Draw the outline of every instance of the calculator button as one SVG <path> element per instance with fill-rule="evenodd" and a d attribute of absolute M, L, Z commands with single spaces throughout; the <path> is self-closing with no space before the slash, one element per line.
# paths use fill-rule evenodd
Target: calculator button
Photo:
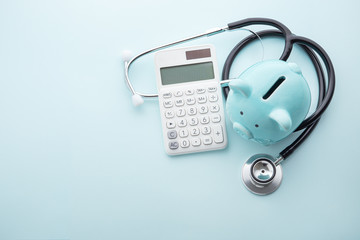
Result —
<path fill-rule="evenodd" d="M 200 132 L 199 128 L 195 127 L 194 127 L 190 129 L 190 133 L 192 136 L 196 136 L 200 134 Z"/>
<path fill-rule="evenodd" d="M 183 129 L 179 131 L 179 135 L 182 139 L 183 138 L 188 136 L 188 130 L 187 129 Z"/>
<path fill-rule="evenodd" d="M 209 101 L 212 102 L 216 102 L 218 99 L 218 95 L 214 94 L 211 94 L 209 97 Z"/>
<path fill-rule="evenodd" d="M 169 142 L 169 148 L 173 150 L 177 149 L 179 147 L 179 143 L 176 141 L 173 141 Z"/>
<path fill-rule="evenodd" d="M 187 89 L 185 92 L 186 95 L 193 95 L 194 94 L 194 90 L 192 89 Z"/>
<path fill-rule="evenodd" d="M 182 119 L 178 121 L 178 126 L 180 127 L 184 127 L 188 124 L 187 123 L 186 119 Z"/>
<path fill-rule="evenodd" d="M 169 108 L 173 106 L 173 101 L 171 100 L 167 100 L 163 102 L 163 104 L 165 108 Z"/>
<path fill-rule="evenodd" d="M 223 130 L 221 125 L 215 125 L 213 128 L 213 134 L 214 142 L 217 143 L 222 143 L 224 141 Z"/>
<path fill-rule="evenodd" d="M 175 139 L 177 136 L 177 132 L 175 130 L 171 130 L 170 132 L 169 130 L 167 134 L 169 139 Z"/>
<path fill-rule="evenodd" d="M 204 137 L 203 139 L 203 143 L 206 145 L 210 145 L 212 143 L 212 139 L 209 135 L 208 137 Z"/>
<path fill-rule="evenodd" d="M 199 108 L 199 112 L 200 114 L 204 114 L 208 112 L 208 107 L 205 105 L 204 105 Z"/>
<path fill-rule="evenodd" d="M 183 92 L 181 91 L 177 91 L 173 94 L 177 97 L 179 97 L 183 95 Z"/>
<path fill-rule="evenodd" d="M 180 117 L 185 116 L 186 111 L 182 108 L 179 108 L 176 113 L 177 116 Z"/>
<path fill-rule="evenodd" d="M 192 139 L 192 143 L 191 141 L 192 146 L 200 146 L 201 142 L 202 141 L 198 138 L 196 138 Z"/>
<path fill-rule="evenodd" d="M 211 119 L 213 123 L 217 123 L 221 121 L 221 116 L 218 114 L 217 114 L 213 116 L 212 117 Z"/>
<path fill-rule="evenodd" d="M 195 115 L 197 113 L 197 109 L 194 107 L 190 107 L 188 110 L 188 114 L 191 115 Z"/>
<path fill-rule="evenodd" d="M 202 88 L 200 88 L 196 90 L 197 94 L 201 94 L 206 92 L 206 89 Z"/>
<path fill-rule="evenodd" d="M 176 99 L 175 101 L 175 105 L 179 107 L 179 106 L 183 106 L 184 104 L 184 100 L 182 99 Z"/>
<path fill-rule="evenodd" d="M 200 103 L 206 103 L 207 99 L 205 95 L 202 95 L 197 97 L 197 102 Z"/>
<path fill-rule="evenodd" d="M 171 120 L 169 122 L 168 120 L 166 124 L 167 128 L 171 129 L 175 128 L 175 122 Z"/>
<path fill-rule="evenodd" d="M 172 97 L 172 96 L 171 92 L 164 92 L 162 95 L 163 98 L 168 98 Z"/>
<path fill-rule="evenodd" d="M 182 148 L 186 148 L 190 146 L 190 141 L 186 139 L 182 139 L 184 140 L 181 140 L 180 145 Z"/>
<path fill-rule="evenodd" d="M 203 116 L 200 118 L 200 122 L 203 124 L 205 124 L 209 123 L 210 119 L 209 120 L 209 116 Z"/>
<path fill-rule="evenodd" d="M 211 133 L 211 128 L 209 126 L 205 126 L 203 127 L 202 128 L 202 134 L 207 135 Z"/>
<path fill-rule="evenodd" d="M 174 112 L 170 110 L 166 110 L 168 111 L 165 111 L 165 117 L 169 119 L 169 118 L 173 118 L 174 116 Z"/>
<path fill-rule="evenodd" d="M 216 92 L 217 88 L 215 87 L 208 87 L 208 92 Z"/>
<path fill-rule="evenodd" d="M 187 98 L 186 101 L 187 105 L 191 105 L 195 104 L 196 101 L 194 97 L 189 97 L 191 98 Z"/>
<path fill-rule="evenodd" d="M 192 126 L 194 126 L 198 124 L 198 119 L 195 117 L 193 117 L 189 119 L 189 124 Z"/>
<path fill-rule="evenodd" d="M 218 104 L 215 104 L 210 106 L 210 111 L 213 112 L 217 112 L 221 109 L 220 108 Z"/>

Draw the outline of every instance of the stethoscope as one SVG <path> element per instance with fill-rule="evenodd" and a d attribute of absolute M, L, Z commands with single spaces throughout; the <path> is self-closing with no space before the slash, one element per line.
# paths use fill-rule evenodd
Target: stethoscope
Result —
<path fill-rule="evenodd" d="M 326 110 L 333 96 L 335 85 L 335 73 L 331 60 L 325 50 L 318 44 L 312 40 L 304 37 L 294 35 L 286 26 L 276 20 L 265 18 L 248 18 L 237 22 L 229 23 L 226 27 L 213 29 L 201 34 L 150 49 L 139 54 L 133 57 L 126 53 L 123 56 L 125 75 L 125 81 L 132 95 L 133 104 L 137 106 L 143 103 L 143 98 L 156 98 L 159 94 L 148 94 L 137 92 L 134 88 L 129 79 L 129 68 L 134 61 L 143 56 L 181 43 L 207 36 L 211 36 L 217 34 L 227 31 L 243 28 L 250 25 L 268 25 L 276 28 L 279 30 L 265 30 L 256 32 L 240 41 L 231 51 L 225 62 L 222 73 L 222 85 L 224 94 L 226 99 L 229 92 L 228 86 L 230 69 L 235 58 L 244 47 L 257 38 L 276 37 L 283 37 L 285 40 L 285 45 L 280 60 L 286 61 L 289 57 L 295 43 L 300 45 L 309 57 L 314 66 L 318 78 L 319 88 L 319 95 L 316 109 L 313 114 L 306 118 L 295 131 L 304 130 L 292 143 L 280 152 L 278 158 L 265 154 L 258 154 L 251 157 L 246 161 L 242 169 L 242 180 L 247 189 L 255 194 L 264 195 L 272 193 L 280 186 L 282 179 L 282 173 L 281 162 L 289 157 L 301 144 L 307 138 L 317 125 L 323 112 Z M 321 58 L 325 66 L 327 74 L 327 86 L 325 82 L 325 74 L 319 58 Z"/>

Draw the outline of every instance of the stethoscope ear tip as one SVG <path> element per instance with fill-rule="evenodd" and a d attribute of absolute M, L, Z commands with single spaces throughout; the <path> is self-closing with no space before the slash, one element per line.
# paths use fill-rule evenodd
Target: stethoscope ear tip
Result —
<path fill-rule="evenodd" d="M 121 54 L 122 61 L 127 62 L 129 62 L 131 59 L 133 55 L 133 53 L 129 50 L 123 50 Z"/>
<path fill-rule="evenodd" d="M 132 94 L 132 102 L 135 107 L 142 105 L 144 103 L 144 99 L 139 95 L 138 94 L 134 94 L 133 96 Z"/>

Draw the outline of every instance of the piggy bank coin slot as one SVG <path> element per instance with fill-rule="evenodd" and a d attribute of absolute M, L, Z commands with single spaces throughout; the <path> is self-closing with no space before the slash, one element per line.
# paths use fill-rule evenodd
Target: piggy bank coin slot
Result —
<path fill-rule="evenodd" d="M 264 100 L 268 99 L 280 85 L 284 82 L 286 78 L 285 76 L 282 76 L 278 78 L 278 79 L 268 91 L 263 97 Z"/>

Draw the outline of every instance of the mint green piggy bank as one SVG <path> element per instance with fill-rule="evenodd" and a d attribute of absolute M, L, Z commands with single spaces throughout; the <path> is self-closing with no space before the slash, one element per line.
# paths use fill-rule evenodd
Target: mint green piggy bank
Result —
<path fill-rule="evenodd" d="M 300 68 L 294 63 L 289 63 L 279 60 L 271 60 L 258 63 L 252 66 L 242 73 L 238 79 L 233 80 L 229 83 L 230 91 L 227 99 L 226 110 L 235 131 L 243 137 L 258 142 L 262 144 L 267 145 L 277 142 L 283 139 L 293 132 L 301 123 L 306 117 L 310 107 L 311 101 L 311 97 L 309 87 L 301 72 Z"/>

